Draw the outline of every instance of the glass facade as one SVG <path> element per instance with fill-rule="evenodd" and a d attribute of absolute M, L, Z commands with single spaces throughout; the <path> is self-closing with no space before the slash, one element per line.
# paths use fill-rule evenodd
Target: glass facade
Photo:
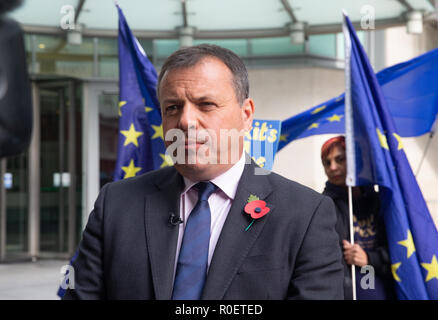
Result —
<path fill-rule="evenodd" d="M 230 39 L 228 40 L 194 40 L 193 43 L 195 45 L 206 43 L 212 44 L 224 47 L 234 52 L 240 56 L 244 57 L 250 55 L 250 51 L 247 39 Z M 166 58 L 168 55 L 164 56 L 160 56 L 160 58 Z M 157 45 L 160 46 L 160 44 L 158 41 Z M 178 45 L 179 47 L 179 42 Z"/>
<path fill-rule="evenodd" d="M 321 56 L 336 57 L 337 41 L 335 34 L 322 34 L 320 35 L 313 35 L 309 37 L 309 53 L 319 55 Z"/>
<path fill-rule="evenodd" d="M 117 157 L 117 148 L 119 131 L 118 130 L 118 103 L 119 99 L 118 94 L 106 93 L 101 93 L 99 96 L 99 123 L 100 167 L 100 187 L 109 182 L 113 181 L 115 168 Z"/>
<path fill-rule="evenodd" d="M 93 38 L 96 43 L 96 49 L 98 64 L 98 68 L 93 76 L 109 79 L 118 79 L 119 72 L 118 65 L 118 42 L 116 38 Z M 146 44 L 145 42 L 141 42 L 142 46 L 147 50 L 145 46 Z M 148 53 L 153 51 L 149 50 Z"/>
<path fill-rule="evenodd" d="M 67 160 L 68 150 L 66 140 L 66 117 L 65 108 L 61 99 L 64 99 L 62 90 L 41 90 L 40 98 L 41 104 L 41 151 L 40 158 L 41 163 L 40 210 L 41 223 L 40 244 L 40 250 L 53 252 L 62 251 L 65 247 L 65 237 L 66 211 L 68 210 L 67 193 L 70 178 L 67 169 Z"/>
<path fill-rule="evenodd" d="M 118 79 L 118 42 L 116 37 L 83 37 L 81 45 L 68 44 L 64 36 L 25 34 L 25 43 L 29 68 L 32 74 L 71 76 L 81 78 L 89 78 Z M 242 39 L 194 39 L 193 44 L 209 43 L 225 47 L 233 51 L 243 58 L 250 58 L 253 66 L 257 59 L 277 57 L 286 57 L 293 60 L 294 56 L 300 55 L 319 56 L 336 60 L 343 59 L 343 37 L 341 33 L 336 34 L 331 34 L 310 35 L 307 40 L 307 44 L 292 44 L 289 37 L 281 37 Z M 150 59 L 158 69 L 162 62 L 180 46 L 178 39 L 146 39 L 138 38 L 139 42 L 142 46 Z M 365 31 L 358 31 L 359 38 L 365 45 Z"/>
<path fill-rule="evenodd" d="M 80 82 L 71 79 L 55 77 L 50 80 L 33 80 L 36 108 L 40 113 L 33 116 L 37 118 L 35 129 L 39 131 L 29 148 L 22 154 L 5 159 L 1 161 L 0 171 L 3 178 L 0 187 L 0 261 L 12 261 L 26 259 L 35 256 L 35 249 L 38 256 L 69 258 L 76 249 L 82 229 L 82 90 Z M 36 150 L 38 155 L 36 160 L 30 155 Z M 38 203 L 37 208 L 29 203 Z"/>
<path fill-rule="evenodd" d="M 26 152 L 20 155 L 8 158 L 6 162 L 6 171 L 4 174 L 4 185 L 6 197 L 6 256 L 13 258 L 21 258 L 27 252 L 28 246 L 28 192 L 29 188 L 28 181 L 28 153 Z"/>
<path fill-rule="evenodd" d="M 252 54 L 255 56 L 266 56 L 285 55 L 304 54 L 304 44 L 298 45 L 293 45 L 291 42 L 289 37 L 280 37 L 278 38 L 265 38 L 251 39 L 251 44 Z"/>
<path fill-rule="evenodd" d="M 73 86 L 71 82 L 54 82 L 40 85 L 40 117 L 41 121 L 40 162 L 41 167 L 40 172 L 40 252 L 60 253 L 71 252 L 72 248 L 76 246 L 78 231 L 77 227 L 81 213 L 81 164 L 82 160 L 81 133 L 81 121 L 80 104 L 78 104 L 79 88 Z M 70 92 L 70 88 L 76 89 Z"/>
<path fill-rule="evenodd" d="M 84 37 L 81 45 L 68 44 L 65 37 L 49 35 L 31 35 L 27 34 L 25 37 L 26 50 L 29 64 L 32 73 L 50 75 L 65 75 L 79 77 L 93 77 L 94 53 L 94 47 L 93 38 Z"/>

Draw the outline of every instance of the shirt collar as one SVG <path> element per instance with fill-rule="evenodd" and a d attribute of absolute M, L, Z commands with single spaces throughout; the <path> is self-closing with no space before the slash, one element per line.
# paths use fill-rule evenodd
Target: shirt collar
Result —
<path fill-rule="evenodd" d="M 238 184 L 242 174 L 244 170 L 245 162 L 245 152 L 242 152 L 242 155 L 238 162 L 237 162 L 229 169 L 220 175 L 210 181 L 213 183 L 221 190 L 225 193 L 227 197 L 233 200 L 237 191 Z M 184 194 L 189 190 L 196 184 L 200 181 L 193 181 L 183 176 L 185 187 L 183 193 Z"/>

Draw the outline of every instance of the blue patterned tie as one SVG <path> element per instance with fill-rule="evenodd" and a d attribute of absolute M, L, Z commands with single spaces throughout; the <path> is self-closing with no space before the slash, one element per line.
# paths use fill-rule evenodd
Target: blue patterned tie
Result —
<path fill-rule="evenodd" d="M 185 227 L 183 238 L 178 260 L 172 298 L 174 300 L 195 300 L 200 299 L 207 275 L 208 257 L 210 234 L 210 228 L 211 214 L 208 199 L 212 193 L 216 191 L 217 186 L 210 182 L 200 182 L 194 187 L 198 189 L 198 201 L 190 214 Z"/>

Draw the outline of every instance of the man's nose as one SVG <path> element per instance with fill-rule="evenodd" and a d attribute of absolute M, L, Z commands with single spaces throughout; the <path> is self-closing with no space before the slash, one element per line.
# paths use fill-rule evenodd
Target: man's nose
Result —
<path fill-rule="evenodd" d="M 188 131 L 190 127 L 192 129 L 197 129 L 197 114 L 196 109 L 194 105 L 190 103 L 186 103 L 182 109 L 181 114 L 180 112 L 180 117 L 178 125 L 179 128 L 184 131 Z"/>

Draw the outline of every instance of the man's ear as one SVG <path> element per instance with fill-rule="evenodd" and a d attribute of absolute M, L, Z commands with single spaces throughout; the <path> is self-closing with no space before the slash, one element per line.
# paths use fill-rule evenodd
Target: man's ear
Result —
<path fill-rule="evenodd" d="M 255 109 L 253 100 L 250 98 L 246 98 L 248 99 L 245 99 L 241 107 L 242 114 L 242 118 L 244 122 L 244 126 L 245 130 L 250 131 L 252 126 L 254 111 Z"/>

